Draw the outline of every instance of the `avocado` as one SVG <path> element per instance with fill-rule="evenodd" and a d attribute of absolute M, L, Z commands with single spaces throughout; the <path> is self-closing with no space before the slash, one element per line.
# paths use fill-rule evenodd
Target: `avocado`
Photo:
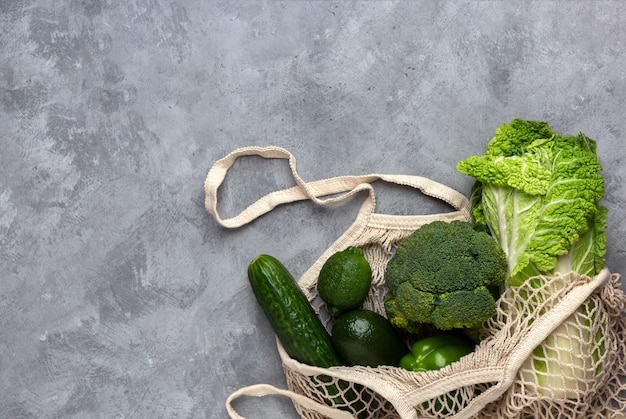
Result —
<path fill-rule="evenodd" d="M 407 345 L 390 322 L 382 315 L 373 311 L 364 309 L 355 309 L 340 315 L 333 325 L 331 339 L 334 347 L 338 354 L 350 365 L 360 365 L 374 367 L 382 365 L 399 366 L 400 359 L 409 352 Z"/>

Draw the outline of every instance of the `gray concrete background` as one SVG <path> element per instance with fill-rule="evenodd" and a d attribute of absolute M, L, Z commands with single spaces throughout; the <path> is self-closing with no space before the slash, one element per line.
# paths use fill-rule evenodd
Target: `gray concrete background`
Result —
<path fill-rule="evenodd" d="M 303 179 L 315 180 L 330 176 L 378 172 L 424 175 L 467 193 L 472 182 L 454 169 L 458 160 L 481 152 L 497 126 L 516 117 L 543 120 L 565 135 L 582 131 L 598 141 L 604 171 L 609 219 L 607 264 L 615 272 L 626 272 L 624 134 L 626 130 L 626 1 L 450 2 L 396 1 L 273 1 L 61 0 L 2 0 L 0 4 L 0 412 L 2 418 L 225 418 L 224 399 L 237 388 L 259 382 L 285 386 L 274 338 L 249 289 L 245 273 L 248 262 L 259 253 L 273 254 L 298 277 L 351 222 L 361 199 L 328 209 L 306 202 L 285 206 L 238 230 L 223 230 L 204 210 L 203 180 L 212 164 L 233 149 L 248 145 L 279 145 L 295 153 Z M 292 184 L 285 163 L 251 158 L 238 162 L 220 193 L 220 209 L 225 216 L 233 215 L 263 194 Z M 402 214 L 441 211 L 441 207 L 405 190 L 380 186 L 378 211 Z M 297 417 L 288 400 L 273 397 L 242 400 L 237 406 L 242 414 L 258 418 Z"/>

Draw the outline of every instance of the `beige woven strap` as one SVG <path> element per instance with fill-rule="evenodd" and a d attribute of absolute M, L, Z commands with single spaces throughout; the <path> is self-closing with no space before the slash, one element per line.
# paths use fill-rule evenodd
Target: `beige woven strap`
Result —
<path fill-rule="evenodd" d="M 258 384 L 239 389 L 231 394 L 228 398 L 226 404 L 227 411 L 232 419 L 245 419 L 243 416 L 239 415 L 232 405 L 233 401 L 243 396 L 248 396 L 261 397 L 271 395 L 278 395 L 288 397 L 299 405 L 305 408 L 323 415 L 330 418 L 345 419 L 353 419 L 353 416 L 349 413 L 317 402 L 300 394 L 287 390 L 283 390 L 267 384 Z"/>
<path fill-rule="evenodd" d="M 227 228 L 236 228 L 244 225 L 263 215 L 279 205 L 308 199 L 320 205 L 337 204 L 344 202 L 360 191 L 368 191 L 368 196 L 360 210 L 358 218 L 366 219 L 375 210 L 375 195 L 371 183 L 378 180 L 411 187 L 418 189 L 424 194 L 446 202 L 458 211 L 469 214 L 469 203 L 466 197 L 453 189 L 424 177 L 419 176 L 374 174 L 355 176 L 341 176 L 306 183 L 297 172 L 296 161 L 293 155 L 285 149 L 278 147 L 256 147 L 252 146 L 235 150 L 215 163 L 208 173 L 204 184 L 205 194 L 205 207 L 218 223 Z M 222 219 L 217 208 L 218 201 L 217 193 L 229 170 L 239 157 L 255 155 L 270 159 L 287 159 L 297 186 L 272 192 L 262 197 L 234 217 Z M 376 222 L 385 222 L 384 218 L 378 217 Z M 328 196 L 337 194 L 341 195 L 322 198 Z M 388 218 L 393 222 L 394 217 Z"/>
<path fill-rule="evenodd" d="M 293 155 L 285 149 L 277 147 L 244 147 L 236 150 L 216 162 L 210 170 L 205 181 L 205 207 L 220 225 L 229 228 L 236 228 L 251 222 L 279 205 L 304 200 L 310 200 L 321 205 L 340 204 L 361 191 L 367 191 L 367 196 L 362 204 L 354 222 L 324 253 L 304 274 L 300 280 L 301 286 L 306 287 L 308 279 L 316 277 L 316 273 L 328 256 L 350 244 L 368 227 L 398 229 L 414 229 L 431 220 L 441 218 L 441 216 L 427 215 L 399 216 L 374 213 L 376 201 L 374 190 L 371 184 L 378 180 L 414 188 L 427 195 L 448 203 L 456 210 L 446 214 L 444 218 L 469 220 L 469 202 L 465 196 L 449 187 L 420 176 L 374 174 L 355 176 L 344 176 L 306 182 L 297 174 L 296 161 Z M 260 198 L 234 217 L 222 219 L 218 211 L 218 190 L 230 169 L 237 159 L 245 156 L 258 156 L 271 159 L 287 159 L 289 164 L 296 186 L 272 192 Z M 246 387 L 231 394 L 227 401 L 227 408 L 232 418 L 240 418 L 231 405 L 232 401 L 243 395 L 260 396 L 271 394 L 285 395 L 304 407 L 333 418 L 353 417 L 347 413 L 316 402 L 302 395 L 286 390 L 280 390 L 264 384 Z"/>

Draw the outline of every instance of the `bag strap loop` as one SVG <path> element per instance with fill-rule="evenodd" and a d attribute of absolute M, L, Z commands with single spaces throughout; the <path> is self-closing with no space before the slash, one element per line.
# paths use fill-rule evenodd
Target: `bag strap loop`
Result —
<path fill-rule="evenodd" d="M 339 176 L 306 183 L 298 174 L 294 156 L 285 149 L 278 147 L 257 147 L 253 146 L 237 149 L 215 163 L 209 171 L 204 184 L 206 209 L 221 226 L 228 228 L 237 228 L 249 223 L 280 205 L 308 199 L 320 205 L 330 205 L 342 203 L 361 191 L 367 191 L 367 197 L 360 207 L 356 220 L 320 257 L 303 275 L 299 282 L 301 287 L 306 288 L 315 277 L 325 260 L 335 252 L 352 243 L 370 223 L 377 228 L 404 229 L 416 229 L 427 221 L 433 219 L 433 215 L 398 216 L 375 213 L 376 199 L 372 183 L 380 180 L 390 183 L 415 188 L 424 194 L 448 203 L 456 210 L 445 214 L 445 218 L 470 220 L 470 203 L 464 195 L 449 187 L 424 177 L 408 175 L 371 174 L 356 176 Z M 222 219 L 217 208 L 217 193 L 229 170 L 238 158 L 245 156 L 258 156 L 269 159 L 287 159 L 296 186 L 268 193 L 257 200 L 233 217 Z M 273 394 L 287 396 L 299 405 L 333 418 L 351 418 L 351 414 L 317 402 L 297 393 L 287 390 L 282 390 L 266 384 L 259 384 L 240 389 L 231 394 L 226 403 L 227 409 L 232 418 L 241 418 L 232 407 L 232 401 L 241 396 L 246 395 L 258 397 Z"/>
<path fill-rule="evenodd" d="M 288 397 L 299 405 L 305 408 L 316 412 L 328 417 L 340 419 L 354 419 L 350 413 L 322 404 L 302 395 L 289 390 L 282 390 L 268 384 L 257 384 L 242 388 L 232 393 L 228 398 L 226 402 L 226 407 L 229 414 L 232 419 L 246 419 L 238 414 L 232 405 L 233 401 L 243 396 L 248 396 L 261 397 L 271 395 L 279 395 Z"/>
<path fill-rule="evenodd" d="M 416 188 L 424 194 L 446 202 L 458 211 L 469 214 L 469 202 L 465 196 L 453 189 L 424 177 L 407 175 L 372 174 L 356 176 L 344 176 L 329 178 L 311 182 L 306 182 L 298 175 L 295 157 L 288 151 L 282 148 L 273 146 L 267 147 L 260 147 L 252 146 L 237 149 L 215 163 L 209 171 L 204 184 L 205 194 L 205 207 L 220 225 L 229 228 L 235 228 L 240 227 L 254 220 L 279 205 L 307 199 L 321 205 L 340 204 L 361 191 L 368 191 L 368 197 L 361 208 L 361 212 L 373 213 L 375 208 L 375 195 L 371 183 L 378 180 L 405 186 Z M 287 159 L 289 164 L 296 186 L 272 192 L 260 198 L 234 217 L 222 219 L 217 209 L 217 192 L 235 161 L 240 157 L 254 155 L 269 159 Z M 336 193 L 341 195 L 322 198 Z"/>

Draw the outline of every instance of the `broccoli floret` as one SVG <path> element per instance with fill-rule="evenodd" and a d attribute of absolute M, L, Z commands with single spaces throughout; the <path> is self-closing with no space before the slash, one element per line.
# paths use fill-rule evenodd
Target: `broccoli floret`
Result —
<path fill-rule="evenodd" d="M 492 295 L 488 289 L 483 286 L 470 291 L 462 290 L 440 295 L 437 301 L 435 309 L 432 312 L 432 323 L 437 327 L 442 329 L 451 328 L 471 328 L 481 324 L 487 319 L 494 315 L 496 311 L 496 304 Z"/>
<path fill-rule="evenodd" d="M 407 237 L 400 243 L 386 268 L 386 281 L 388 289 L 385 298 L 385 307 L 389 320 L 398 327 L 411 332 L 418 332 L 423 324 L 431 324 L 442 331 L 458 328 L 471 328 L 479 326 L 495 314 L 496 304 L 493 293 L 505 280 L 507 273 L 507 263 L 505 254 L 498 242 L 483 229 L 475 229 L 471 223 L 460 221 L 445 222 L 437 221 L 423 226 Z"/>
<path fill-rule="evenodd" d="M 397 307 L 395 298 L 386 298 L 384 304 L 386 313 L 388 318 L 392 324 L 401 329 L 416 333 L 420 330 L 421 324 L 409 321 L 398 309 Z M 389 297 L 389 294 L 386 295 Z"/>

